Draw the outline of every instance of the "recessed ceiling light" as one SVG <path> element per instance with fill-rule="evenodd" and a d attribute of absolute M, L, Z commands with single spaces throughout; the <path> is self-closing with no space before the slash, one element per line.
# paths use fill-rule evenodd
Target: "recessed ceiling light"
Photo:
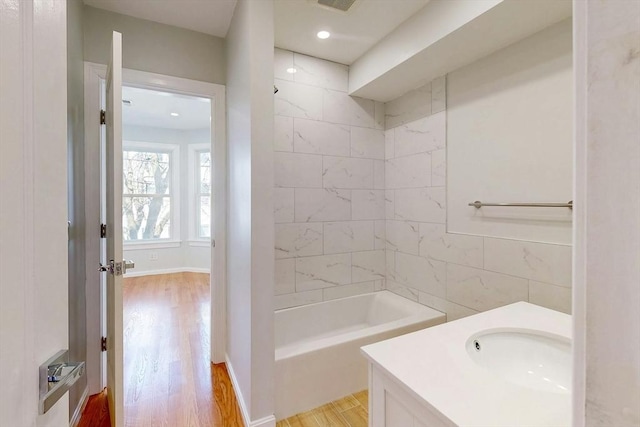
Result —
<path fill-rule="evenodd" d="M 287 68 L 287 73 L 293 74 L 297 72 L 297 69 L 292 67 L 291 68 Z"/>
<path fill-rule="evenodd" d="M 170 115 L 174 117 L 178 117 L 179 115 L 179 113 L 171 112 Z"/>
<path fill-rule="evenodd" d="M 330 33 L 328 31 L 322 30 L 317 33 L 317 37 L 321 39 L 326 39 L 330 37 Z"/>

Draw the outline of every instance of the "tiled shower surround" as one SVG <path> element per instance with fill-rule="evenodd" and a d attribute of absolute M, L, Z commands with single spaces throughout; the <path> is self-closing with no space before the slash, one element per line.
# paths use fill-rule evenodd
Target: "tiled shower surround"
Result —
<path fill-rule="evenodd" d="M 299 54 L 277 49 L 276 53 L 275 140 L 276 308 L 292 307 L 386 288 L 398 294 L 447 313 L 448 321 L 521 300 L 568 312 L 571 305 L 571 247 L 559 245 L 446 233 L 446 81 L 443 77 L 385 104 L 347 96 L 348 67 Z"/>
<path fill-rule="evenodd" d="M 383 103 L 347 96 L 348 67 L 291 52 L 275 50 L 275 83 L 279 90 L 275 97 L 275 132 L 276 308 L 282 308 L 383 289 L 385 276 L 384 135 Z"/>

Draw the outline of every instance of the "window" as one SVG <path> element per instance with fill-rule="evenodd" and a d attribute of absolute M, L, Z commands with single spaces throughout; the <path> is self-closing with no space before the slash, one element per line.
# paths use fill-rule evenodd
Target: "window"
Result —
<path fill-rule="evenodd" d="M 178 240 L 178 205 L 175 195 L 177 188 L 175 180 L 177 176 L 177 146 L 168 144 L 142 143 L 124 143 L 123 158 L 123 238 L 125 243 L 132 243 L 137 241 Z"/>
<path fill-rule="evenodd" d="M 196 204 L 195 208 L 196 216 L 196 239 L 210 239 L 211 235 L 210 225 L 211 223 L 211 154 L 209 150 L 196 151 Z"/>
<path fill-rule="evenodd" d="M 212 185 L 211 180 L 212 168 L 212 161 L 210 148 L 210 144 L 206 143 L 189 144 L 189 164 L 191 165 L 193 172 L 190 176 L 189 188 L 190 230 L 190 239 L 193 245 L 200 246 L 211 239 L 212 192 L 211 191 Z"/>

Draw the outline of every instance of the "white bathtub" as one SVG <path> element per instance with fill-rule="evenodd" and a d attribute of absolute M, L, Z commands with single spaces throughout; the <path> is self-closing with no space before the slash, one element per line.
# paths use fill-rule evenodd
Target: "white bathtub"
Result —
<path fill-rule="evenodd" d="M 279 420 L 304 411 L 312 409 L 355 392 L 366 389 L 368 385 L 367 362 L 360 353 L 360 347 L 445 322 L 445 314 L 386 291 L 380 291 L 336 300 L 275 311 L 275 378 L 276 418 Z"/>

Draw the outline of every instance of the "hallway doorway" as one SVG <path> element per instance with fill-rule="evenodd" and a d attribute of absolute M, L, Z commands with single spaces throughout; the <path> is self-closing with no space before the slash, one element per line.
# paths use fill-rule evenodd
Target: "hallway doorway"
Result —
<path fill-rule="evenodd" d="M 224 362 L 226 262 L 225 256 L 226 200 L 226 173 L 225 100 L 223 86 L 156 74 L 124 69 L 123 73 L 122 110 L 123 121 L 122 212 L 124 258 L 135 261 L 135 269 L 127 269 L 125 279 L 127 286 L 131 280 L 188 272 L 206 283 L 199 291 L 208 293 L 206 303 L 200 300 L 199 311 L 206 310 L 200 320 L 208 322 L 206 328 L 200 325 L 198 331 L 199 344 L 208 350 L 200 355 L 210 362 L 201 369 L 210 369 L 207 377 L 212 383 L 212 363 Z M 103 109 L 105 66 L 85 62 L 85 151 L 87 222 L 102 222 L 99 208 L 102 182 L 101 141 L 103 130 L 96 113 Z M 100 238 L 87 234 L 87 334 L 99 340 L 104 331 L 104 285 L 97 286 L 98 279 L 94 261 L 99 258 Z M 104 353 L 88 345 L 87 352 L 87 377 L 90 385 L 89 394 L 99 393 L 106 384 L 103 373 L 105 364 Z M 171 357 L 163 355 L 145 356 L 147 361 L 155 356 L 154 370 L 160 366 L 161 361 Z M 123 375 L 122 381 L 127 391 L 130 376 Z M 137 387 L 135 394 L 137 404 L 143 396 Z M 132 330 L 124 323 L 125 335 Z M 214 401 L 211 392 L 205 397 Z M 171 326 L 181 329 L 179 324 Z"/>

